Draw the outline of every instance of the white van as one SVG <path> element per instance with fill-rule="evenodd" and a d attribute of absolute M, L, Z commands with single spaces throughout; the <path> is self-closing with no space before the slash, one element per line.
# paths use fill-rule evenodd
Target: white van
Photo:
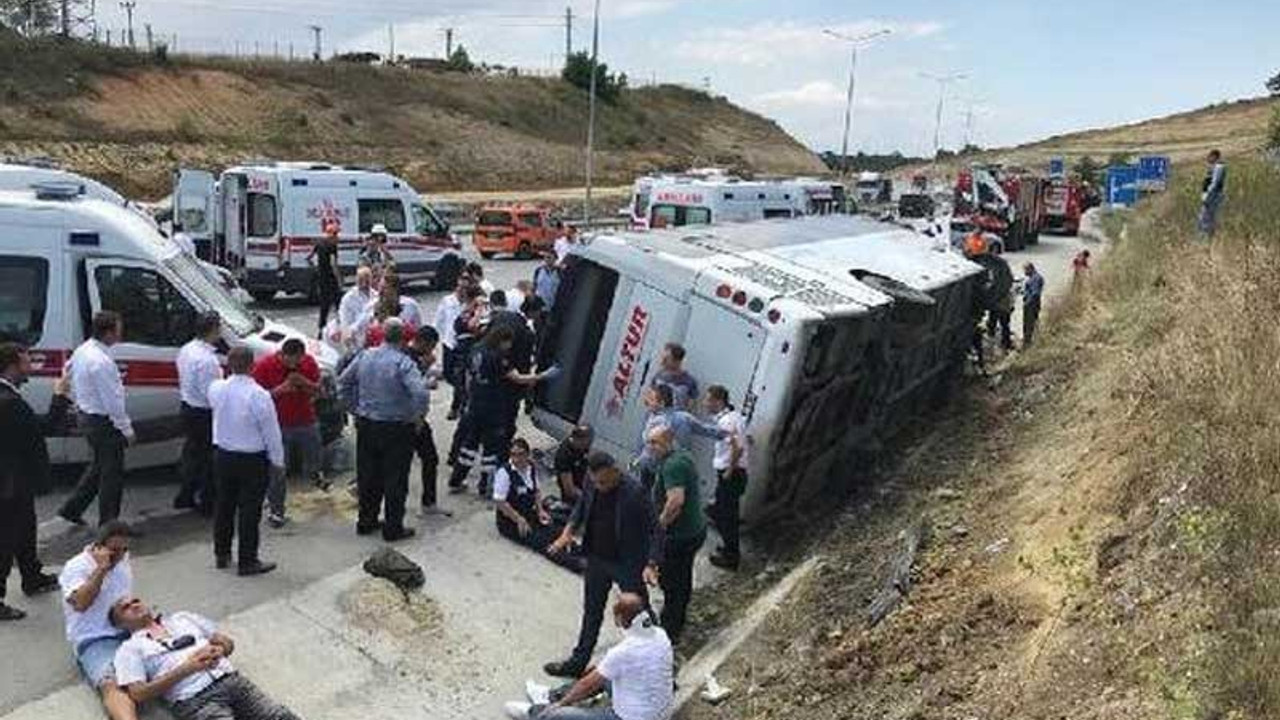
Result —
<path fill-rule="evenodd" d="M 646 227 L 651 229 L 754 221 L 764 219 L 797 217 L 803 214 L 807 203 L 806 192 L 794 183 L 777 181 L 751 182 L 733 178 L 690 179 L 683 178 L 661 178 L 653 180 L 648 189 L 649 201 Z"/>
<path fill-rule="evenodd" d="M 260 356 L 275 351 L 287 338 L 302 338 L 323 369 L 324 397 L 334 398 L 334 369 L 339 358 L 333 349 L 250 313 L 178 246 L 135 213 L 112 202 L 84 197 L 76 188 L 59 183 L 18 191 L 0 191 L 0 340 L 21 342 L 32 348 L 34 376 L 22 391 L 38 412 L 43 412 L 51 400 L 52 386 L 73 351 L 87 337 L 93 313 L 113 309 L 124 316 L 125 338 L 110 351 L 120 366 L 126 387 L 127 404 L 139 441 L 126 452 L 129 468 L 172 464 L 179 458 L 182 430 L 176 361 L 178 351 L 194 334 L 194 321 L 199 312 L 217 311 L 224 321 L 224 345 L 247 345 Z M 51 457 L 55 464 L 86 462 L 89 458 L 87 444 L 78 436 L 50 438 Z M 322 434 L 328 443 L 341 433 L 346 417 L 333 399 L 320 402 Z"/>
<path fill-rule="evenodd" d="M 257 301 L 268 301 L 279 292 L 314 294 L 315 273 L 305 260 L 329 224 L 337 226 L 339 234 L 339 263 L 345 275 L 354 274 L 360 249 L 374 225 L 383 224 L 389 230 L 388 247 L 403 281 L 431 280 L 437 288 L 451 287 L 465 264 L 460 254 L 461 243 L 408 183 L 385 172 L 348 168 L 319 163 L 261 163 L 229 168 L 217 178 L 207 171 L 183 169 L 176 172 L 173 200 L 175 221 L 193 240 L 202 258 L 240 272 L 240 283 Z"/>
<path fill-rule="evenodd" d="M 702 385 L 723 384 L 747 419 L 751 445 L 744 516 L 756 519 L 813 497 L 831 484 L 857 481 L 864 454 L 948 388 L 962 365 L 972 336 L 971 297 L 980 268 L 948 252 L 944 246 L 901 229 L 853 216 L 830 216 L 595 237 L 585 244 L 563 279 L 543 349 L 542 363 L 559 362 L 564 372 L 537 392 L 535 422 L 554 436 L 562 438 L 575 423 L 593 425 L 599 447 L 629 459 L 638 449 L 646 415 L 640 396 L 658 370 L 662 345 L 679 341 L 686 349 L 685 367 Z M 694 449 L 705 482 L 712 482 L 709 444 L 698 440 Z"/>

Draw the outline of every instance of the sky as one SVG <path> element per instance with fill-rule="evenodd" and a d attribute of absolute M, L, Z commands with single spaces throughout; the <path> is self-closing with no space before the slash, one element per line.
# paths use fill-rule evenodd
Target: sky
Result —
<path fill-rule="evenodd" d="M 769 117 L 815 150 L 840 150 L 850 66 L 850 44 L 825 34 L 826 29 L 854 37 L 887 29 L 891 32 L 859 48 L 850 148 L 855 151 L 932 154 L 938 101 L 942 90 L 941 146 L 955 149 L 969 140 L 984 147 L 1009 145 L 1076 130 L 1120 124 L 1263 93 L 1265 80 L 1280 69 L 1280 43 L 1273 39 L 1280 22 L 1280 0 L 1149 0 L 1045 2 L 1038 0 L 865 0 L 601 0 L 600 56 L 611 68 L 626 72 L 633 83 L 678 83 L 704 88 Z M 147 23 L 158 37 L 177 38 L 178 50 L 250 54 L 308 53 L 313 41 L 308 25 L 322 25 L 325 51 L 387 51 L 393 26 L 397 54 L 434 57 L 443 54 L 447 27 L 475 60 L 551 73 L 562 65 L 565 46 L 564 0 L 137 0 L 134 23 L 140 39 Z M 590 48 L 591 0 L 569 0 L 575 14 L 573 49 Z M 99 2 L 99 26 L 118 39 L 126 22 L 117 2 Z M 943 87 L 925 74 L 966 76 Z"/>

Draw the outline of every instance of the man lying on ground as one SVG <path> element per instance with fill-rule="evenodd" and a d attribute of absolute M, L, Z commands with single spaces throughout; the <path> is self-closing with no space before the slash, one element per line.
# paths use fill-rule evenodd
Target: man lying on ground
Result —
<path fill-rule="evenodd" d="M 213 622 L 197 614 L 182 612 L 161 616 L 132 595 L 115 603 L 110 610 L 111 624 L 132 635 L 118 650 L 114 662 L 117 682 L 138 705 L 162 696 L 179 720 L 299 720 L 293 712 L 272 700 L 245 677 L 236 672 L 228 660 L 235 646 L 230 638 L 218 632 Z"/>
<path fill-rule="evenodd" d="M 549 705 L 535 705 L 525 702 L 510 702 L 504 707 L 508 717 L 518 720 L 533 718 L 540 720 L 657 720 L 666 716 L 673 700 L 673 650 L 665 632 L 658 626 L 642 597 L 633 593 L 623 593 L 613 608 L 615 623 L 627 633 L 623 641 L 609 650 L 601 662 L 580 679 L 557 701 Z M 606 690 L 611 694 L 611 704 L 592 707 L 575 707 Z"/>

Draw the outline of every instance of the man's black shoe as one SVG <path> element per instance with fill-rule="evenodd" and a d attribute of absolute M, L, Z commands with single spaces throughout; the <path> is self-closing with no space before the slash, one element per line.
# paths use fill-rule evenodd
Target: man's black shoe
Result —
<path fill-rule="evenodd" d="M 356 531 L 358 536 L 365 536 L 373 534 L 382 529 L 382 522 L 378 522 L 370 525 L 361 525 L 357 524 Z"/>
<path fill-rule="evenodd" d="M 57 577 L 53 575 L 41 573 L 36 577 L 34 581 L 29 583 L 25 581 L 22 584 L 22 590 L 25 595 L 29 596 L 33 596 L 55 591 L 59 589 L 59 582 Z"/>
<path fill-rule="evenodd" d="M 86 526 L 86 521 L 80 516 L 71 514 L 67 509 L 62 509 L 57 512 L 58 516 L 70 523 L 77 526 Z"/>
<path fill-rule="evenodd" d="M 277 563 L 256 561 L 250 564 L 244 564 L 240 565 L 237 574 L 242 577 L 262 575 L 271 572 L 277 568 Z"/>
<path fill-rule="evenodd" d="M 553 677 L 572 679 L 579 679 L 586 671 L 585 663 L 580 663 L 572 659 L 560 662 L 553 662 L 545 664 L 543 669 L 546 674 Z"/>
<path fill-rule="evenodd" d="M 396 530 L 384 530 L 383 535 L 384 542 L 395 542 L 411 538 L 417 535 L 415 528 L 400 528 Z"/>
<path fill-rule="evenodd" d="M 231 557 L 229 556 L 217 556 L 215 560 L 215 568 L 221 570 L 229 568 L 231 563 Z"/>
<path fill-rule="evenodd" d="M 726 555 L 717 553 L 710 556 L 709 561 L 713 566 L 726 570 L 733 571 L 738 571 L 740 564 L 740 559 Z"/>
<path fill-rule="evenodd" d="M 26 618 L 26 613 L 23 611 L 0 602 L 0 622 L 20 620 Z"/>

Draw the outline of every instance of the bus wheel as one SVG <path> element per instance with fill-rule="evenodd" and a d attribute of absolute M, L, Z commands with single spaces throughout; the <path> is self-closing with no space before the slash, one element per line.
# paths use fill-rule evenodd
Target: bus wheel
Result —
<path fill-rule="evenodd" d="M 480 255 L 482 259 L 489 260 L 493 259 L 496 255 L 496 253 L 491 251 L 481 251 Z"/>

